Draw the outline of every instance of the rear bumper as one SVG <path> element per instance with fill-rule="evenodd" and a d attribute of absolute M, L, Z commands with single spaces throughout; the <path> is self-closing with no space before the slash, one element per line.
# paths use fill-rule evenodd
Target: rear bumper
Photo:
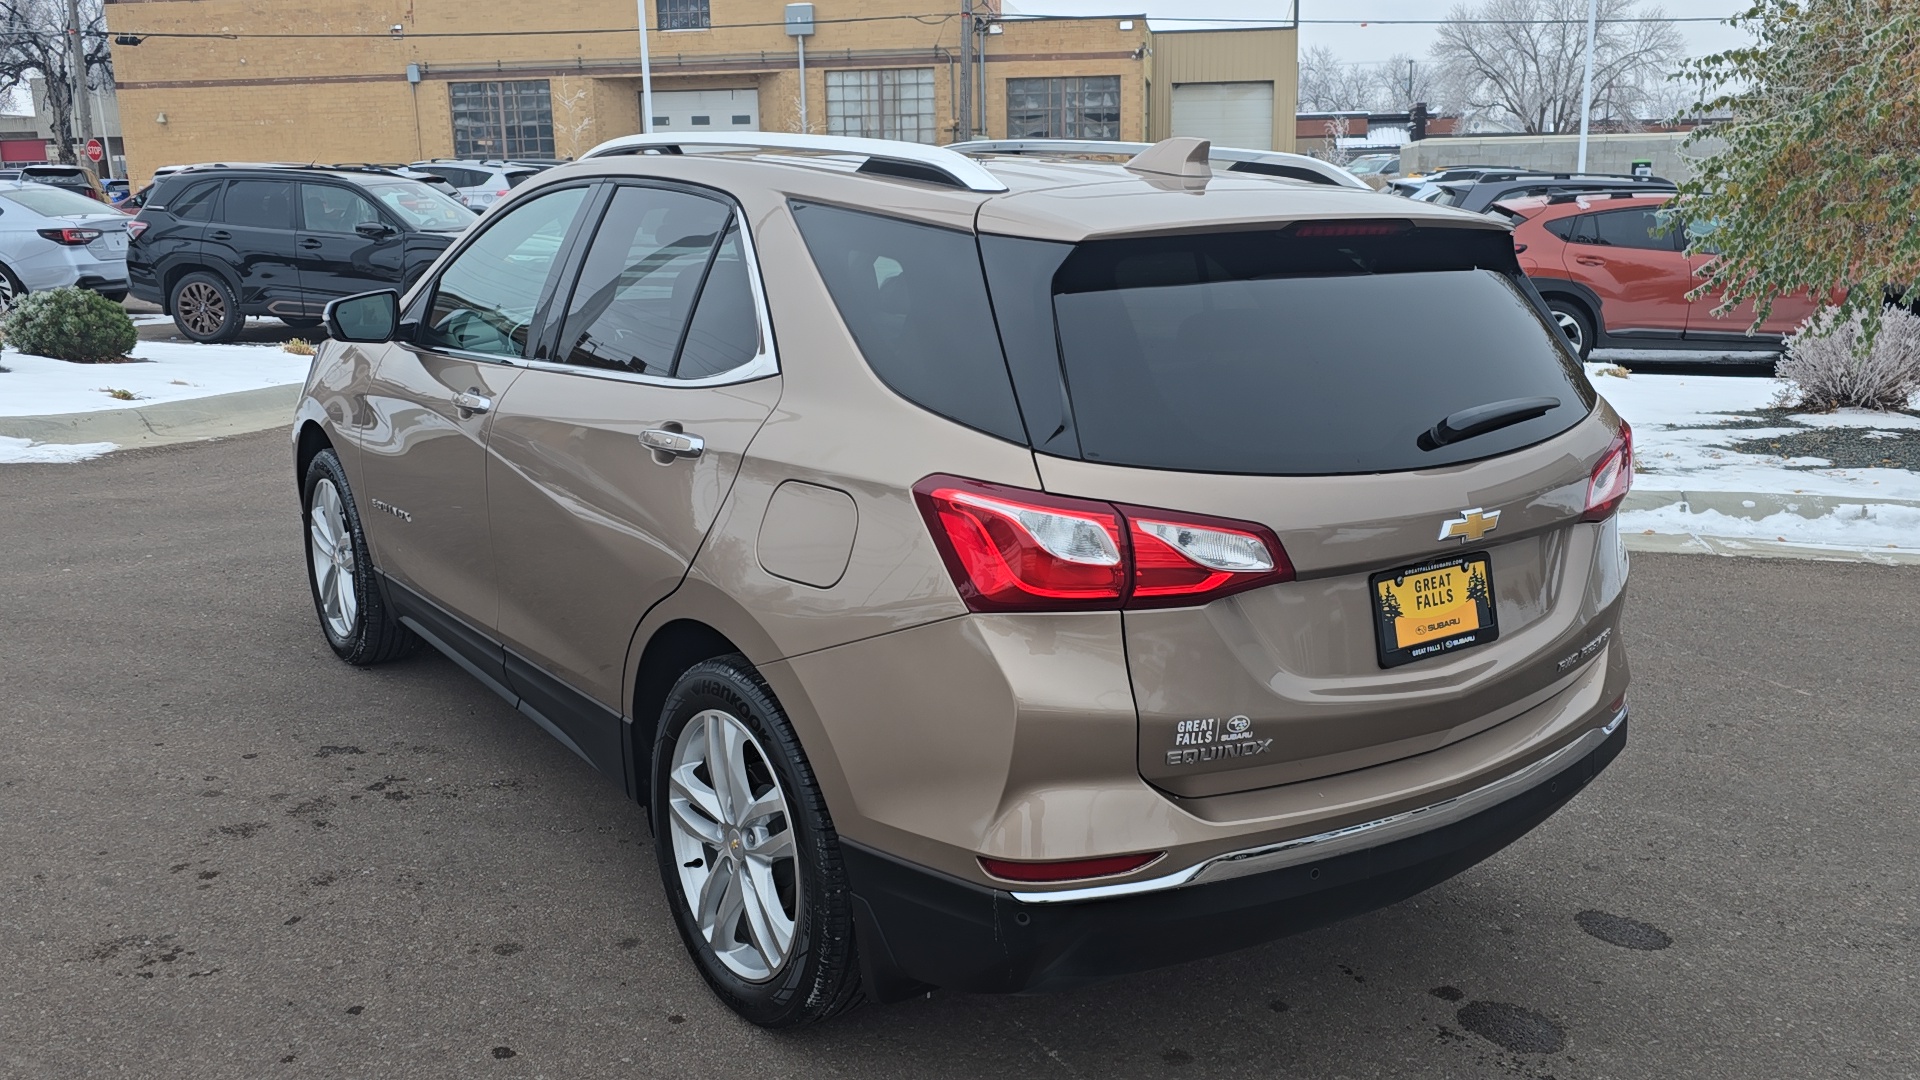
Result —
<path fill-rule="evenodd" d="M 888 1001 L 934 985 L 973 992 L 1013 992 L 1053 989 L 1222 953 L 1296 933 L 1397 902 L 1443 881 L 1505 847 L 1547 819 L 1604 769 L 1626 744 L 1625 710 L 1607 729 L 1596 729 L 1544 768 L 1531 768 L 1446 803 L 1317 837 L 1303 843 L 1258 849 L 1196 867 L 1184 880 L 1142 891 L 1053 902 L 1031 901 L 910 864 L 850 841 L 842 841 L 845 864 L 854 895 L 861 959 L 870 995 Z M 1459 805 L 1490 789 L 1498 795 Z"/>

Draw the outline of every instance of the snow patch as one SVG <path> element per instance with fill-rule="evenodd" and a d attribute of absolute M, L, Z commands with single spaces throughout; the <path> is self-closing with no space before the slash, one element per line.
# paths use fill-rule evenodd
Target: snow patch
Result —
<path fill-rule="evenodd" d="M 1808 546 L 1859 549 L 1920 549 L 1920 507 L 1891 504 L 1841 504 L 1822 516 L 1810 518 L 1784 511 L 1756 519 L 1727 515 L 1715 510 L 1691 512 L 1682 503 L 1653 509 L 1625 511 L 1619 515 L 1622 534 L 1646 532 L 1785 542 Z"/>
<path fill-rule="evenodd" d="M 0 416 L 41 416 L 125 408 L 135 404 L 102 394 L 102 384 L 132 392 L 141 406 L 304 382 L 313 358 L 284 352 L 279 345 L 209 345 L 179 342 L 140 341 L 131 355 L 144 363 L 88 365 L 25 354 L 9 348 L 0 353 L 0 366 L 11 370 L 0 374 Z"/>
<path fill-rule="evenodd" d="M 49 463 L 69 463 L 89 460 L 117 449 L 117 444 L 104 442 L 100 443 L 70 444 L 37 443 L 27 439 L 0 436 L 0 464 Z"/>

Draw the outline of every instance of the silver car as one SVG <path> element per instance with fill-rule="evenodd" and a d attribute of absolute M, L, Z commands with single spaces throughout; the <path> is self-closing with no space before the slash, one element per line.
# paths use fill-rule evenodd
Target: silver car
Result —
<path fill-rule="evenodd" d="M 0 181 L 0 310 L 23 294 L 72 284 L 91 289 L 117 302 L 127 295 L 128 216 L 99 202 L 73 192 L 34 182 Z"/>

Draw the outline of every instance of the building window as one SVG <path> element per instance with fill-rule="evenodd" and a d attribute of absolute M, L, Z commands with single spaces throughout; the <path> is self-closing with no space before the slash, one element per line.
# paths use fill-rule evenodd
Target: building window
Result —
<path fill-rule="evenodd" d="M 710 15 L 709 0 L 656 0 L 658 28 L 662 30 L 689 30 L 706 29 L 710 27 Z"/>
<path fill-rule="evenodd" d="M 826 71 L 828 130 L 830 135 L 881 138 L 927 143 L 936 142 L 933 68 Z"/>
<path fill-rule="evenodd" d="M 1009 79 L 1007 83 L 1008 103 L 1007 138 L 1052 138 L 1102 140 L 1120 139 L 1120 76 L 1099 77 Z"/>
<path fill-rule="evenodd" d="M 462 158 L 495 159 L 520 158 L 550 158 L 556 154 L 549 83 L 545 79 L 509 82 L 449 83 L 455 157 Z"/>

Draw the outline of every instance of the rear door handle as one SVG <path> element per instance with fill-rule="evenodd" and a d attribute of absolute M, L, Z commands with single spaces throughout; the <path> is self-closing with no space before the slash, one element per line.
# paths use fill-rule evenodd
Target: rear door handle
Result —
<path fill-rule="evenodd" d="M 306 238 L 299 241 L 299 246 L 304 249 L 313 250 L 322 247 L 322 242 L 315 238 Z"/>
<path fill-rule="evenodd" d="M 1596 257 L 1584 256 L 1577 256 L 1575 259 L 1576 263 L 1587 266 L 1603 266 L 1607 264 L 1604 259 Z"/>
<path fill-rule="evenodd" d="M 224 230 L 216 230 L 209 234 L 210 239 L 221 241 L 226 241 L 232 239 L 232 234 Z"/>
<path fill-rule="evenodd" d="M 640 443 L 659 454 L 674 458 L 696 459 L 704 453 L 704 439 L 697 435 L 662 429 L 646 429 L 639 435 Z"/>
<path fill-rule="evenodd" d="M 463 413 L 468 415 L 488 413 L 493 406 L 493 400 L 484 394 L 476 387 L 453 395 L 453 405 Z"/>

